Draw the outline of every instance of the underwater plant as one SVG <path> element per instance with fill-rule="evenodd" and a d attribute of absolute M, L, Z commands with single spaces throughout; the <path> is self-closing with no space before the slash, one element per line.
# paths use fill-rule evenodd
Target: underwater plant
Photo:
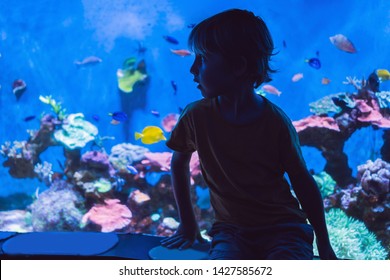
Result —
<path fill-rule="evenodd" d="M 324 171 L 320 172 L 320 173 L 313 175 L 313 177 L 319 187 L 322 197 L 324 198 L 329 195 L 333 193 L 336 185 L 336 183 L 330 175 Z"/>
<path fill-rule="evenodd" d="M 331 244 L 336 254 L 339 259 L 370 260 L 383 260 L 387 258 L 388 254 L 385 249 L 376 238 L 374 234 L 367 229 L 364 223 L 346 215 L 345 212 L 340 209 L 332 208 L 325 215 L 327 225 Z M 318 254 L 317 248 L 314 248 L 314 253 Z"/>
<path fill-rule="evenodd" d="M 65 114 L 66 109 L 64 108 L 62 108 L 61 102 L 56 102 L 56 100 L 52 98 L 52 96 L 51 95 L 47 96 L 44 96 L 40 95 L 39 98 L 40 101 L 51 106 L 53 111 L 57 116 L 59 120 L 63 120 L 64 119 L 66 115 Z"/>

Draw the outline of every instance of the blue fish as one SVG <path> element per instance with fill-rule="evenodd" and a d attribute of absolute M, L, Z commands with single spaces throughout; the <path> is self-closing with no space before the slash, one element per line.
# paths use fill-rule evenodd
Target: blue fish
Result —
<path fill-rule="evenodd" d="M 99 115 L 95 114 L 93 116 L 92 114 L 92 119 L 96 121 L 99 121 L 100 118 Z"/>
<path fill-rule="evenodd" d="M 127 114 L 123 112 L 119 111 L 118 112 L 110 113 L 108 114 L 113 117 L 112 118 L 112 119 L 120 122 L 126 121 L 128 118 Z"/>
<path fill-rule="evenodd" d="M 177 91 L 177 83 L 176 82 L 172 80 L 171 83 L 172 87 L 174 90 L 174 95 L 176 95 Z"/>
<path fill-rule="evenodd" d="M 306 58 L 305 62 L 306 62 L 312 67 L 316 69 L 320 69 L 321 67 L 321 63 L 319 59 L 317 58 L 310 58 L 308 61 Z"/>
<path fill-rule="evenodd" d="M 37 117 L 34 115 L 30 115 L 32 116 L 28 116 L 23 119 L 26 123 L 27 122 L 35 119 Z"/>
<path fill-rule="evenodd" d="M 136 168 L 129 164 L 129 165 L 126 166 L 127 169 L 130 173 L 131 174 L 135 175 L 139 173 L 138 172 Z"/>
<path fill-rule="evenodd" d="M 179 44 L 179 41 L 173 37 L 169 36 L 163 36 L 164 39 L 168 42 L 173 44 L 177 44 L 175 45 Z"/>

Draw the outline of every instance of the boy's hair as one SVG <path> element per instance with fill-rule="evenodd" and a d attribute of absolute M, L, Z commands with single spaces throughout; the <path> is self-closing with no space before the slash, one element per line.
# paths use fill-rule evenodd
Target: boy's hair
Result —
<path fill-rule="evenodd" d="M 236 9 L 230 9 L 215 15 L 202 21 L 194 27 L 190 34 L 188 41 L 189 48 L 197 54 L 206 55 L 210 53 L 218 53 L 223 56 L 234 66 L 238 59 L 242 56 L 246 57 L 248 70 L 247 77 L 252 82 L 255 89 L 263 83 L 271 81 L 270 73 L 277 72 L 269 67 L 270 58 L 273 54 L 274 46 L 270 33 L 265 23 L 260 17 L 256 16 L 251 11 Z"/>

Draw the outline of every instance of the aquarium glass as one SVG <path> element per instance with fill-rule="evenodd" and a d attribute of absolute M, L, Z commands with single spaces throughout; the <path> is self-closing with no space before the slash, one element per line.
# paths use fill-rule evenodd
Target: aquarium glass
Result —
<path fill-rule="evenodd" d="M 165 144 L 182 111 L 189 103 L 203 98 L 189 70 L 196 56 L 188 50 L 187 40 L 193 26 L 211 15 L 232 8 L 247 9 L 262 17 L 269 27 L 275 46 L 271 66 L 277 70 L 271 82 L 260 85 L 255 91 L 283 109 L 291 119 L 298 133 L 303 154 L 309 171 L 316 181 L 322 194 L 331 242 L 338 256 L 347 259 L 388 259 L 390 250 L 390 72 L 390 2 L 385 0 L 369 1 L 336 0 L 324 1 L 294 0 L 257 1 L 83 0 L 55 1 L 50 0 L 20 1 L 1 0 L 0 5 L 0 167 L 0 231 L 21 232 L 54 231 L 84 231 L 138 233 L 169 236 L 177 229 L 179 220 L 172 189 L 170 166 L 172 151 Z M 214 221 L 207 187 L 201 173 L 198 156 L 194 153 L 190 162 L 191 192 L 195 214 L 204 236 Z"/>

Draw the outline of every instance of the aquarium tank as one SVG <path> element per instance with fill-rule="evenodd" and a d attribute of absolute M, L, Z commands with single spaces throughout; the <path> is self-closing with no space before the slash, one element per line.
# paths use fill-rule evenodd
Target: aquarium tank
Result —
<path fill-rule="evenodd" d="M 390 247 L 390 51 L 390 2 L 385 0 L 369 1 L 336 0 L 326 1 L 292 0 L 259 1 L 99 0 L 80 0 L 58 1 L 49 0 L 21 1 L 2 0 L 0 4 L 0 158 L 0 232 L 44 232 L 48 231 L 141 233 L 162 236 L 172 235 L 179 223 L 170 174 L 172 151 L 165 144 L 183 109 L 189 103 L 202 98 L 189 70 L 196 56 L 188 49 L 187 40 L 191 29 L 202 20 L 216 13 L 232 8 L 247 9 L 262 17 L 269 27 L 275 46 L 275 54 L 270 63 L 279 71 L 273 75 L 271 82 L 260 85 L 255 91 L 282 108 L 291 119 L 298 133 L 303 154 L 309 169 L 321 191 L 331 243 L 338 257 L 348 259 L 389 259 Z M 197 152 L 192 155 L 190 166 L 192 200 L 201 231 L 205 236 L 213 221 L 213 210 L 210 204 L 208 190 L 201 173 Z"/>

